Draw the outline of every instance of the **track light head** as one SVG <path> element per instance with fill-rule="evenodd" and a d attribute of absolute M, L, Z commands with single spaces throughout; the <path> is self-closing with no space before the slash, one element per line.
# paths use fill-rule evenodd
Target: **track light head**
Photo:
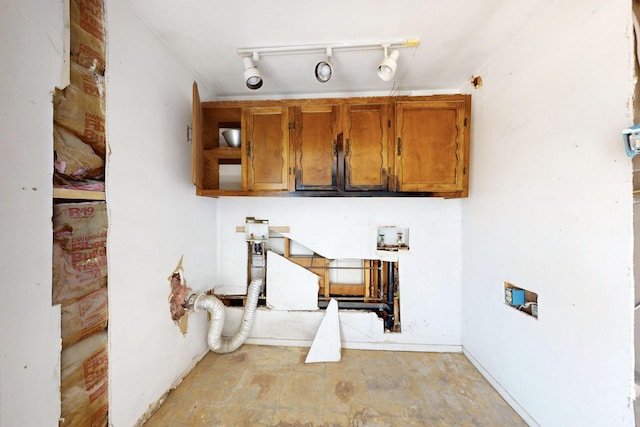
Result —
<path fill-rule="evenodd" d="M 355 51 L 377 49 L 383 48 L 384 56 L 377 69 L 378 76 L 384 81 L 392 81 L 396 71 L 400 48 L 417 48 L 420 42 L 419 38 L 407 38 L 409 39 L 390 40 L 378 42 L 367 42 L 363 43 L 353 42 L 342 43 L 305 45 L 241 48 L 236 51 L 243 58 L 245 83 L 249 89 L 255 90 L 262 87 L 263 80 L 258 70 L 259 56 L 293 53 L 302 53 L 307 52 L 319 53 L 326 52 L 326 59 L 317 63 L 315 67 L 315 78 L 322 83 L 326 83 L 332 78 L 333 70 L 333 65 L 331 61 L 333 51 Z"/>
<path fill-rule="evenodd" d="M 318 81 L 322 83 L 326 83 L 331 78 L 333 70 L 333 66 L 331 60 L 331 52 L 332 52 L 331 48 L 327 48 L 327 57 L 326 61 L 321 61 L 316 65 L 315 70 L 315 76 Z"/>
<path fill-rule="evenodd" d="M 258 55 L 254 54 L 254 57 L 246 56 L 243 57 L 244 71 L 244 77 L 246 85 L 249 89 L 255 90 L 260 88 L 263 84 L 263 80 L 257 68 L 258 59 Z"/>
<path fill-rule="evenodd" d="M 399 50 L 392 50 L 387 56 L 387 48 L 388 47 L 384 46 L 385 56 L 378 67 L 377 75 L 384 81 L 390 81 L 394 76 L 395 72 L 397 68 L 397 60 L 399 56 Z"/>
<path fill-rule="evenodd" d="M 318 81 L 322 83 L 326 83 L 331 77 L 333 68 L 331 62 L 327 61 L 320 61 L 315 68 L 315 76 Z"/>

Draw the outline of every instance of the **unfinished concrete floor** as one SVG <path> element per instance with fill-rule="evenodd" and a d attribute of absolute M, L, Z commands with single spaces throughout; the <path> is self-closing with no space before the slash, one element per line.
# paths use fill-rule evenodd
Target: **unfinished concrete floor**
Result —
<path fill-rule="evenodd" d="M 462 354 L 371 351 L 343 349 L 341 362 L 304 364 L 308 348 L 243 345 L 237 352 L 224 355 L 209 352 L 146 423 L 144 427 L 207 426 L 309 426 L 527 426 L 507 404 Z"/>

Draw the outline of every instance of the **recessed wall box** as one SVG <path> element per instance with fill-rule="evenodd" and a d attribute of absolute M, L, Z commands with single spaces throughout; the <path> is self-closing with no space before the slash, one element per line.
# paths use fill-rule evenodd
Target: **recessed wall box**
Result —
<path fill-rule="evenodd" d="M 409 250 L 409 228 L 390 226 L 385 226 L 383 227 L 378 227 L 377 232 L 377 250 L 390 251 L 394 251 Z"/>
<path fill-rule="evenodd" d="M 538 318 L 538 294 L 529 290 L 516 286 L 508 282 L 504 282 L 504 299 L 505 305 L 522 312 L 535 318 Z"/>
<path fill-rule="evenodd" d="M 245 241 L 252 241 L 263 242 L 268 240 L 269 236 L 269 221 L 267 220 L 257 219 L 253 217 L 247 217 L 245 225 Z"/>
<path fill-rule="evenodd" d="M 626 129 L 622 133 L 623 141 L 626 153 L 628 157 L 633 157 L 639 153 L 640 153 L 640 123 Z"/>

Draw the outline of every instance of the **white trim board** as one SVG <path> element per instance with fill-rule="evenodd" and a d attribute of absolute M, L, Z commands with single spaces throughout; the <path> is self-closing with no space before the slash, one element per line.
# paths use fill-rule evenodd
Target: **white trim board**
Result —
<path fill-rule="evenodd" d="M 502 386 L 480 363 L 468 350 L 463 347 L 462 352 L 481 374 L 500 395 L 514 410 L 529 426 L 541 426 Z"/>
<path fill-rule="evenodd" d="M 341 348 L 346 349 L 390 351 L 425 352 L 448 353 L 463 353 L 463 348 L 459 345 L 443 345 L 423 344 L 401 343 L 386 343 L 358 342 L 348 341 L 350 342 L 341 341 Z M 257 345 L 274 346 L 307 347 L 311 347 L 312 340 L 281 339 L 267 338 L 257 338 L 249 337 L 246 341 L 247 344 Z"/>

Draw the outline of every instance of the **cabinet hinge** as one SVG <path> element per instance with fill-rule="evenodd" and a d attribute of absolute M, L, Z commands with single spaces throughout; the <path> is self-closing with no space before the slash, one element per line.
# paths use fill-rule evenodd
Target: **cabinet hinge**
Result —
<path fill-rule="evenodd" d="M 388 128 L 391 128 L 391 120 L 388 120 Z"/>
<path fill-rule="evenodd" d="M 467 124 L 467 118 L 464 118 L 464 125 L 466 128 Z"/>

